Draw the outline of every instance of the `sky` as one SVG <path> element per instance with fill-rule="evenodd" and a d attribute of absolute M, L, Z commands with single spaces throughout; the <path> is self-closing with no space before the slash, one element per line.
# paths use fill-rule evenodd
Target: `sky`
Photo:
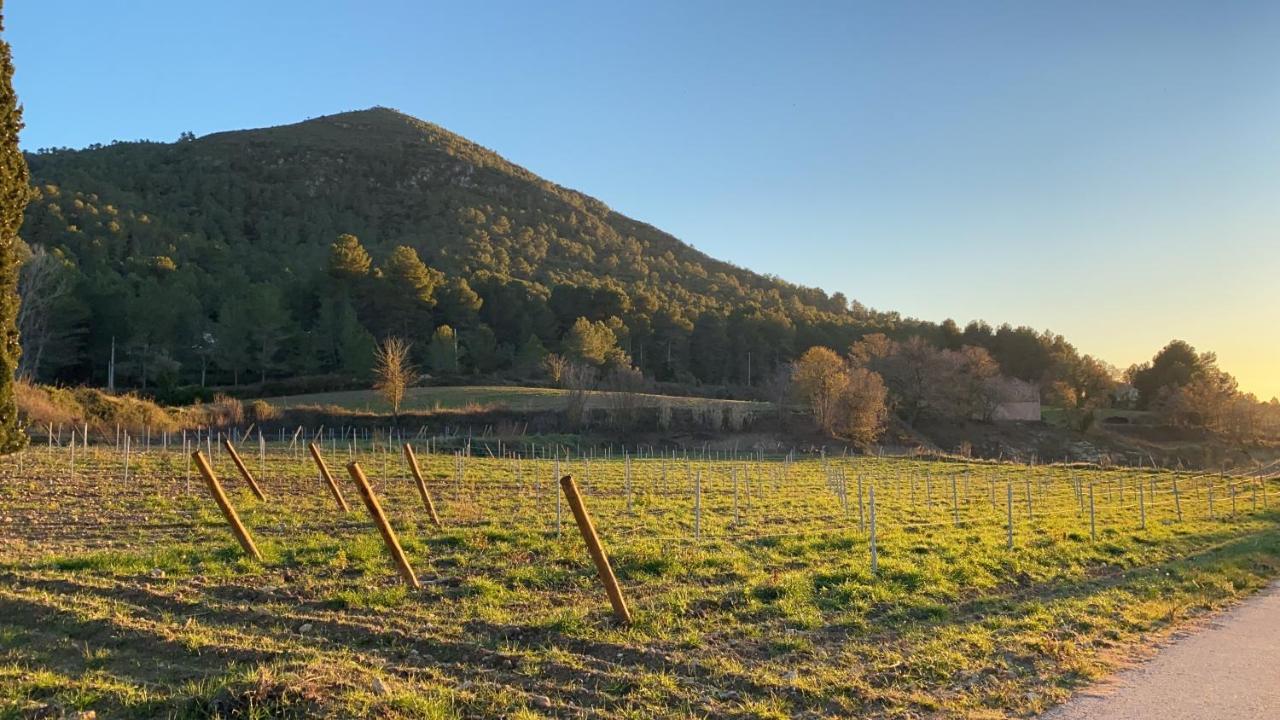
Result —
<path fill-rule="evenodd" d="M 1265 400 L 1280 391 L 1280 2 L 980 2 L 490 2 L 231 0 L 204 2 L 10 0 L 3 34 L 13 44 L 16 89 L 25 108 L 24 148 L 68 146 L 283 124 L 380 104 L 440 124 L 557 183 L 583 191 L 718 258 L 915 317 L 1027 325 L 1062 333 L 1080 349 L 1123 367 L 1149 358 L 1173 337 L 1218 354 L 1221 365 Z"/>

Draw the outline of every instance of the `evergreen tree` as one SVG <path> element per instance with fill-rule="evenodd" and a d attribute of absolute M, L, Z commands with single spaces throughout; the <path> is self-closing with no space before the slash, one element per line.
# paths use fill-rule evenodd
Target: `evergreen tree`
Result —
<path fill-rule="evenodd" d="M 30 194 L 27 164 L 18 146 L 18 134 L 22 127 L 21 110 L 12 86 L 13 69 L 10 46 L 6 41 L 0 40 L 0 337 L 0 453 L 12 453 L 27 445 L 27 438 L 19 424 L 14 392 L 14 379 L 21 352 L 16 322 L 19 306 L 17 291 L 19 264 L 19 245 L 18 232 Z M 4 22 L 0 17 L 0 32 Z"/>
<path fill-rule="evenodd" d="M 477 314 L 483 303 L 478 294 L 474 292 L 465 278 L 452 276 L 437 291 L 438 312 L 441 324 L 447 324 L 456 327 L 472 326 L 477 320 Z"/>
<path fill-rule="evenodd" d="M 562 342 L 563 349 L 566 356 L 597 367 L 605 365 L 624 366 L 629 364 L 628 359 L 623 351 L 617 346 L 617 336 L 607 323 L 602 321 L 590 321 L 584 317 L 579 317 L 570 328 Z"/>
<path fill-rule="evenodd" d="M 225 301 L 220 309 L 214 331 L 216 362 L 221 369 L 232 372 L 233 384 L 239 385 L 241 372 L 247 370 L 251 365 L 253 358 L 253 327 L 252 310 L 244 296 L 232 296 Z"/>
<path fill-rule="evenodd" d="M 435 288 L 443 282 L 443 274 L 430 268 L 423 263 L 414 249 L 400 245 L 390 256 L 382 269 L 376 300 L 379 333 L 383 335 L 395 334 L 410 338 L 425 334 L 431 330 L 431 309 L 436 305 Z"/>
<path fill-rule="evenodd" d="M 543 373 L 545 360 L 547 356 L 547 350 L 536 334 L 530 334 L 525 343 L 521 346 L 514 359 L 514 370 L 519 376 L 533 378 Z"/>
<path fill-rule="evenodd" d="M 431 369 L 437 373 L 456 373 L 459 369 L 459 358 L 457 338 L 455 331 L 448 325 L 441 325 L 435 330 L 428 348 L 428 362 Z"/>
<path fill-rule="evenodd" d="M 475 372 L 483 374 L 496 371 L 502 358 L 497 339 L 491 328 L 482 324 L 477 327 L 466 332 L 461 343 L 465 347 L 468 364 Z"/>
<path fill-rule="evenodd" d="M 371 265 L 371 258 L 356 236 L 349 234 L 343 234 L 332 244 L 329 262 L 329 272 L 333 277 L 344 280 L 355 280 L 363 278 L 368 275 Z"/>

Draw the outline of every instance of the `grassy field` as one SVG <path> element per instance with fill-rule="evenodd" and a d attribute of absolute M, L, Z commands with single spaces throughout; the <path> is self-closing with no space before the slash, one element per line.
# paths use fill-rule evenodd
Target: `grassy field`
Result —
<path fill-rule="evenodd" d="M 451 386 L 447 387 L 419 387 L 408 390 L 402 409 L 407 412 L 438 410 L 452 410 L 476 407 L 531 411 L 556 410 L 565 407 L 567 390 L 551 388 L 493 386 Z M 370 389 L 264 398 L 271 404 L 281 408 L 304 406 L 336 406 L 347 410 L 386 413 L 390 412 L 390 405 Z M 719 405 L 739 405 L 755 410 L 768 410 L 768 403 L 647 394 L 640 394 L 638 405 L 643 406 L 657 406 L 665 404 L 674 407 L 714 404 Z M 591 391 L 588 397 L 588 407 L 598 407 L 608 403 L 611 392 Z"/>
<path fill-rule="evenodd" d="M 246 560 L 205 487 L 180 451 L 133 451 L 129 460 L 110 450 L 35 449 L 0 464 L 0 717 L 19 717 L 38 708 L 95 709 L 100 717 L 549 717 L 650 718 L 1025 717 L 1047 708 L 1110 667 L 1121 652 L 1208 610 L 1233 601 L 1280 575 L 1280 533 L 1275 481 L 1151 472 L 868 458 L 773 459 L 672 457 L 547 459 L 547 448 L 520 447 L 524 459 L 419 454 L 445 528 L 432 527 L 402 461 L 383 445 L 326 449 L 353 511 L 342 514 L 299 447 L 245 448 L 246 463 L 259 476 L 268 500 L 255 501 L 223 452 L 212 459 L 266 559 Z M 617 625 L 554 478 L 559 472 L 576 477 L 635 614 L 632 626 Z M 343 468 L 352 453 L 371 478 L 424 588 L 410 591 L 400 581 Z"/>

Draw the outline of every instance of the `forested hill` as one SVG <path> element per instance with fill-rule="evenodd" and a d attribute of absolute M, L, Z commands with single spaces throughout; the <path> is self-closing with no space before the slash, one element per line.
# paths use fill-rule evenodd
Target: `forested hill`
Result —
<path fill-rule="evenodd" d="M 182 138 L 176 143 L 120 142 L 78 150 L 47 150 L 28 155 L 35 192 L 21 233 L 44 272 L 25 272 L 34 317 L 24 326 L 25 368 L 41 379 L 103 383 L 113 338 L 117 349 L 117 384 L 134 386 L 219 383 L 286 375 L 366 372 L 374 340 L 389 334 L 407 336 L 424 367 L 435 372 L 537 374 L 543 353 L 562 350 L 595 353 L 612 339 L 649 377 L 716 384 L 757 384 L 794 355 L 817 343 L 841 349 L 868 331 L 929 335 L 942 345 L 961 334 L 953 325 L 935 326 L 867 310 L 842 296 L 792 284 L 714 260 L 668 234 L 614 212 L 601 202 L 543 179 L 454 133 L 387 108 L 372 108 L 279 127 Z M 982 326 L 968 329 L 991 346 L 997 334 Z M 1023 345 L 1037 334 L 1023 328 Z"/>

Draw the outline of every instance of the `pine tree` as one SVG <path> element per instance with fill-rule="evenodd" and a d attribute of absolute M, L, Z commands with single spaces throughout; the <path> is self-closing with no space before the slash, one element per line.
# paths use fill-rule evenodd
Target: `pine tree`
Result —
<path fill-rule="evenodd" d="M 22 127 L 21 110 L 12 86 L 13 69 L 10 45 L 0 39 L 0 336 L 0 453 L 12 453 L 27 445 L 27 438 L 19 423 L 14 390 L 15 373 L 21 352 L 16 322 L 19 305 L 17 286 L 19 266 L 19 240 L 17 235 L 30 194 L 28 168 L 18 144 L 18 134 Z M 0 31 L 3 31 L 3 20 L 0 16 Z"/>
<path fill-rule="evenodd" d="M 459 369 L 458 346 L 456 332 L 449 325 L 442 325 L 434 331 L 427 353 L 429 365 L 433 371 L 439 374 L 457 373 Z"/>
<path fill-rule="evenodd" d="M 368 275 L 371 265 L 371 258 L 356 236 L 349 234 L 341 234 L 331 247 L 329 266 L 329 272 L 333 277 L 344 280 L 358 280 Z"/>

